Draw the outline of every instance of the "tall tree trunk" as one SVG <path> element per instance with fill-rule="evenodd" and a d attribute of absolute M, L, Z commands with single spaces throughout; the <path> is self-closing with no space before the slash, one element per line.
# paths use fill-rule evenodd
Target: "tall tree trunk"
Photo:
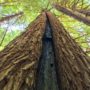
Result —
<path fill-rule="evenodd" d="M 46 17 L 45 13 L 42 13 L 33 23 L 28 26 L 27 30 L 11 42 L 8 44 L 4 50 L 0 52 L 0 90 L 33 90 L 35 86 L 36 77 L 36 73 L 40 55 L 41 55 L 42 45 L 42 39 L 45 29 L 46 21 Z M 90 90 L 90 59 L 84 52 L 70 36 L 68 32 L 65 30 L 63 26 L 52 13 L 48 12 L 47 11 L 47 16 L 49 19 L 49 20 L 52 30 L 54 46 L 55 46 L 54 51 L 55 49 L 56 63 L 57 68 L 58 80 L 61 82 L 58 84 L 62 84 L 59 86 L 62 86 L 62 90 Z"/>
<path fill-rule="evenodd" d="M 47 11 L 47 15 L 49 19 L 53 32 L 53 39 L 55 48 L 56 62 L 58 77 L 59 81 L 61 81 L 61 85 L 59 85 L 63 87 L 62 88 L 61 90 L 90 90 L 90 59 L 84 52 L 77 43 L 73 40 L 69 34 L 65 29 L 61 23 L 59 21 L 52 13 L 48 12 Z"/>
<path fill-rule="evenodd" d="M 80 9 L 81 10 L 77 9 L 74 9 L 77 11 L 85 15 L 86 16 L 90 16 L 90 10 L 86 10 Z"/>
<path fill-rule="evenodd" d="M 40 55 L 42 47 L 42 37 L 44 32 L 46 20 L 46 16 L 45 13 L 42 13 L 33 23 L 28 26 L 27 30 L 14 40 L 8 44 L 4 50 L 0 52 L 0 90 L 33 90 L 33 89 L 35 85 L 35 79 L 36 71 Z"/>
<path fill-rule="evenodd" d="M 4 21 L 9 20 L 15 17 L 21 16 L 23 13 L 24 12 L 18 12 L 20 13 L 15 13 L 15 14 L 4 17 L 3 16 L 0 20 L 0 23 Z"/>
<path fill-rule="evenodd" d="M 88 25 L 90 25 L 90 18 L 86 17 L 82 14 L 77 11 L 74 11 L 65 7 L 63 7 L 57 4 L 53 4 L 54 7 L 58 10 L 69 16 L 70 16 L 78 20 L 79 21 L 80 21 Z"/>

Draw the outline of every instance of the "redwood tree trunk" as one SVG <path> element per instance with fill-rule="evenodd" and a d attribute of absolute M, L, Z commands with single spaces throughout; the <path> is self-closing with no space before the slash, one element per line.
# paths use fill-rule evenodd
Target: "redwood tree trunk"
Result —
<path fill-rule="evenodd" d="M 80 9 L 81 10 L 77 9 L 74 9 L 77 11 L 85 15 L 86 16 L 90 16 L 90 10 L 86 10 Z"/>
<path fill-rule="evenodd" d="M 4 50 L 0 52 L 0 90 L 33 90 L 35 86 L 36 77 L 36 73 L 40 55 L 41 55 L 42 45 L 42 39 L 45 29 L 46 21 L 46 17 L 45 13 L 42 13 L 27 29 L 24 33 L 15 39 L 10 43 L 8 44 Z M 54 49 L 55 51 L 57 71 L 58 79 L 61 82 L 58 84 L 61 84 L 62 88 L 60 89 L 65 90 L 90 90 L 90 59 L 78 45 L 70 36 L 68 32 L 65 30 L 63 26 L 59 21 L 52 13 L 48 12 L 47 11 L 47 16 L 49 19 L 50 24 L 52 29 L 53 35 Z"/>
<path fill-rule="evenodd" d="M 44 32 L 46 20 L 46 16 L 45 13 L 42 13 L 33 23 L 28 26 L 27 30 L 14 40 L 7 45 L 4 50 L 0 52 L 0 90 L 33 90 L 33 89 L 35 85 L 35 79 L 36 71 L 40 55 L 42 47 L 42 37 Z"/>
<path fill-rule="evenodd" d="M 90 25 L 90 16 L 89 18 L 84 16 L 83 14 L 78 12 L 79 11 L 74 11 L 68 8 L 64 7 L 61 6 L 57 4 L 53 4 L 54 7 L 59 11 L 60 11 L 65 14 L 78 20 L 79 21 L 80 21 L 88 25 Z"/>
<path fill-rule="evenodd" d="M 4 21 L 9 20 L 15 17 L 21 16 L 23 13 L 24 12 L 18 12 L 20 13 L 15 13 L 15 14 L 4 17 L 3 16 L 0 20 L 0 23 Z"/>
<path fill-rule="evenodd" d="M 59 85 L 63 87 L 62 88 L 61 90 L 90 90 L 90 59 L 84 52 L 77 43 L 76 43 L 65 29 L 61 23 L 59 21 L 52 13 L 48 12 L 47 13 L 48 17 L 53 31 L 53 39 L 55 48 L 56 62 L 58 77 L 59 81 L 61 81 L 61 85 Z"/>

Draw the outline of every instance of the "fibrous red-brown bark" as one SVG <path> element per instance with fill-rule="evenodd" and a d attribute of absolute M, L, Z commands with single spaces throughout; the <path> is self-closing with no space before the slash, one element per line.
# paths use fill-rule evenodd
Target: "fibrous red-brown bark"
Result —
<path fill-rule="evenodd" d="M 46 17 L 45 13 L 42 13 L 27 29 L 27 30 L 11 42 L 8 44 L 4 50 L 0 52 L 0 90 L 33 90 L 34 86 L 35 88 L 36 73 L 40 55 L 41 55 L 42 43 L 42 38 L 44 33 L 46 21 Z M 90 59 L 78 45 L 70 36 L 68 32 L 65 30 L 63 26 L 59 21 L 52 13 L 48 12 L 46 13 L 50 23 L 52 30 L 53 40 L 55 48 L 54 47 L 56 59 L 57 72 L 59 81 L 61 81 L 60 86 L 62 86 L 62 90 L 90 90 Z"/>
<path fill-rule="evenodd" d="M 32 90 L 35 85 L 35 77 L 38 63 L 41 52 L 42 46 L 42 38 L 44 31 L 45 27 L 46 19 L 45 13 L 42 13 L 33 23 L 29 25 L 26 31 L 19 36 L 14 40 L 7 45 L 4 50 L 0 52 L 0 90 Z"/>
<path fill-rule="evenodd" d="M 60 11 L 65 14 L 78 20 L 79 21 L 80 21 L 88 25 L 90 25 L 90 16 L 89 18 L 84 16 L 83 14 L 77 11 L 74 11 L 68 8 L 64 7 L 61 6 L 57 4 L 53 4 L 54 7 L 59 11 Z"/>
<path fill-rule="evenodd" d="M 47 13 L 51 26 L 51 27 L 53 31 L 53 39 L 55 48 L 56 62 L 58 77 L 59 81 L 61 81 L 61 85 L 59 85 L 63 87 L 62 88 L 61 90 L 90 90 L 90 59 L 84 52 L 77 43 L 73 40 L 69 34 L 65 29 L 61 23 L 59 21 L 52 13 L 48 12 Z"/>

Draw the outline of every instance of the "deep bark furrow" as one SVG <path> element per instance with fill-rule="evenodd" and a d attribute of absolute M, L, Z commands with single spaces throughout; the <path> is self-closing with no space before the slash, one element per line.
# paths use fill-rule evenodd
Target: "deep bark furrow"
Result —
<path fill-rule="evenodd" d="M 56 70 L 55 65 L 55 58 L 53 44 L 52 36 L 52 32 L 49 21 L 48 20 L 47 18 L 47 22 L 44 36 L 43 37 L 43 41 L 42 39 L 43 43 L 42 45 L 43 45 L 41 57 L 39 61 L 38 71 L 37 72 L 37 76 L 36 89 L 34 90 L 59 90 L 57 80 Z"/>

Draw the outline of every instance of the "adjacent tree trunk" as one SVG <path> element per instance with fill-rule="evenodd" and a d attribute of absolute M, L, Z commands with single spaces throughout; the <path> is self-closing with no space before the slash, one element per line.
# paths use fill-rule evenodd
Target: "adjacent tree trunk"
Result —
<path fill-rule="evenodd" d="M 20 16 L 24 13 L 22 12 L 18 12 L 20 13 L 15 13 L 15 14 L 4 17 L 3 16 L 0 20 L 0 23 L 4 21 L 9 20 L 15 17 Z"/>
<path fill-rule="evenodd" d="M 71 37 L 68 32 L 67 32 L 63 26 L 59 21 L 52 13 L 48 12 L 47 13 L 51 26 L 51 27 L 53 31 L 53 40 L 55 48 L 56 62 L 58 77 L 59 81 L 61 81 L 61 85 L 59 85 L 63 87 L 62 88 L 61 90 L 90 90 L 90 59 L 78 45 Z"/>
<path fill-rule="evenodd" d="M 58 10 L 64 13 L 65 14 L 70 16 L 78 20 L 78 21 L 82 21 L 84 23 L 88 25 L 90 25 L 90 18 L 86 17 L 81 13 L 77 12 L 79 11 L 74 11 L 65 7 L 63 7 L 57 4 L 53 4 L 54 7 Z"/>
<path fill-rule="evenodd" d="M 90 16 L 90 10 L 82 10 L 74 9 L 77 11 L 85 15 L 86 16 Z"/>
<path fill-rule="evenodd" d="M 46 16 L 45 13 L 43 13 L 31 24 L 30 24 L 26 31 L 23 33 L 18 37 L 7 45 L 4 50 L 0 52 L 0 90 L 33 90 L 34 86 L 35 86 L 36 72 L 39 59 L 41 53 L 42 45 L 42 37 L 44 32 L 46 20 Z"/>

